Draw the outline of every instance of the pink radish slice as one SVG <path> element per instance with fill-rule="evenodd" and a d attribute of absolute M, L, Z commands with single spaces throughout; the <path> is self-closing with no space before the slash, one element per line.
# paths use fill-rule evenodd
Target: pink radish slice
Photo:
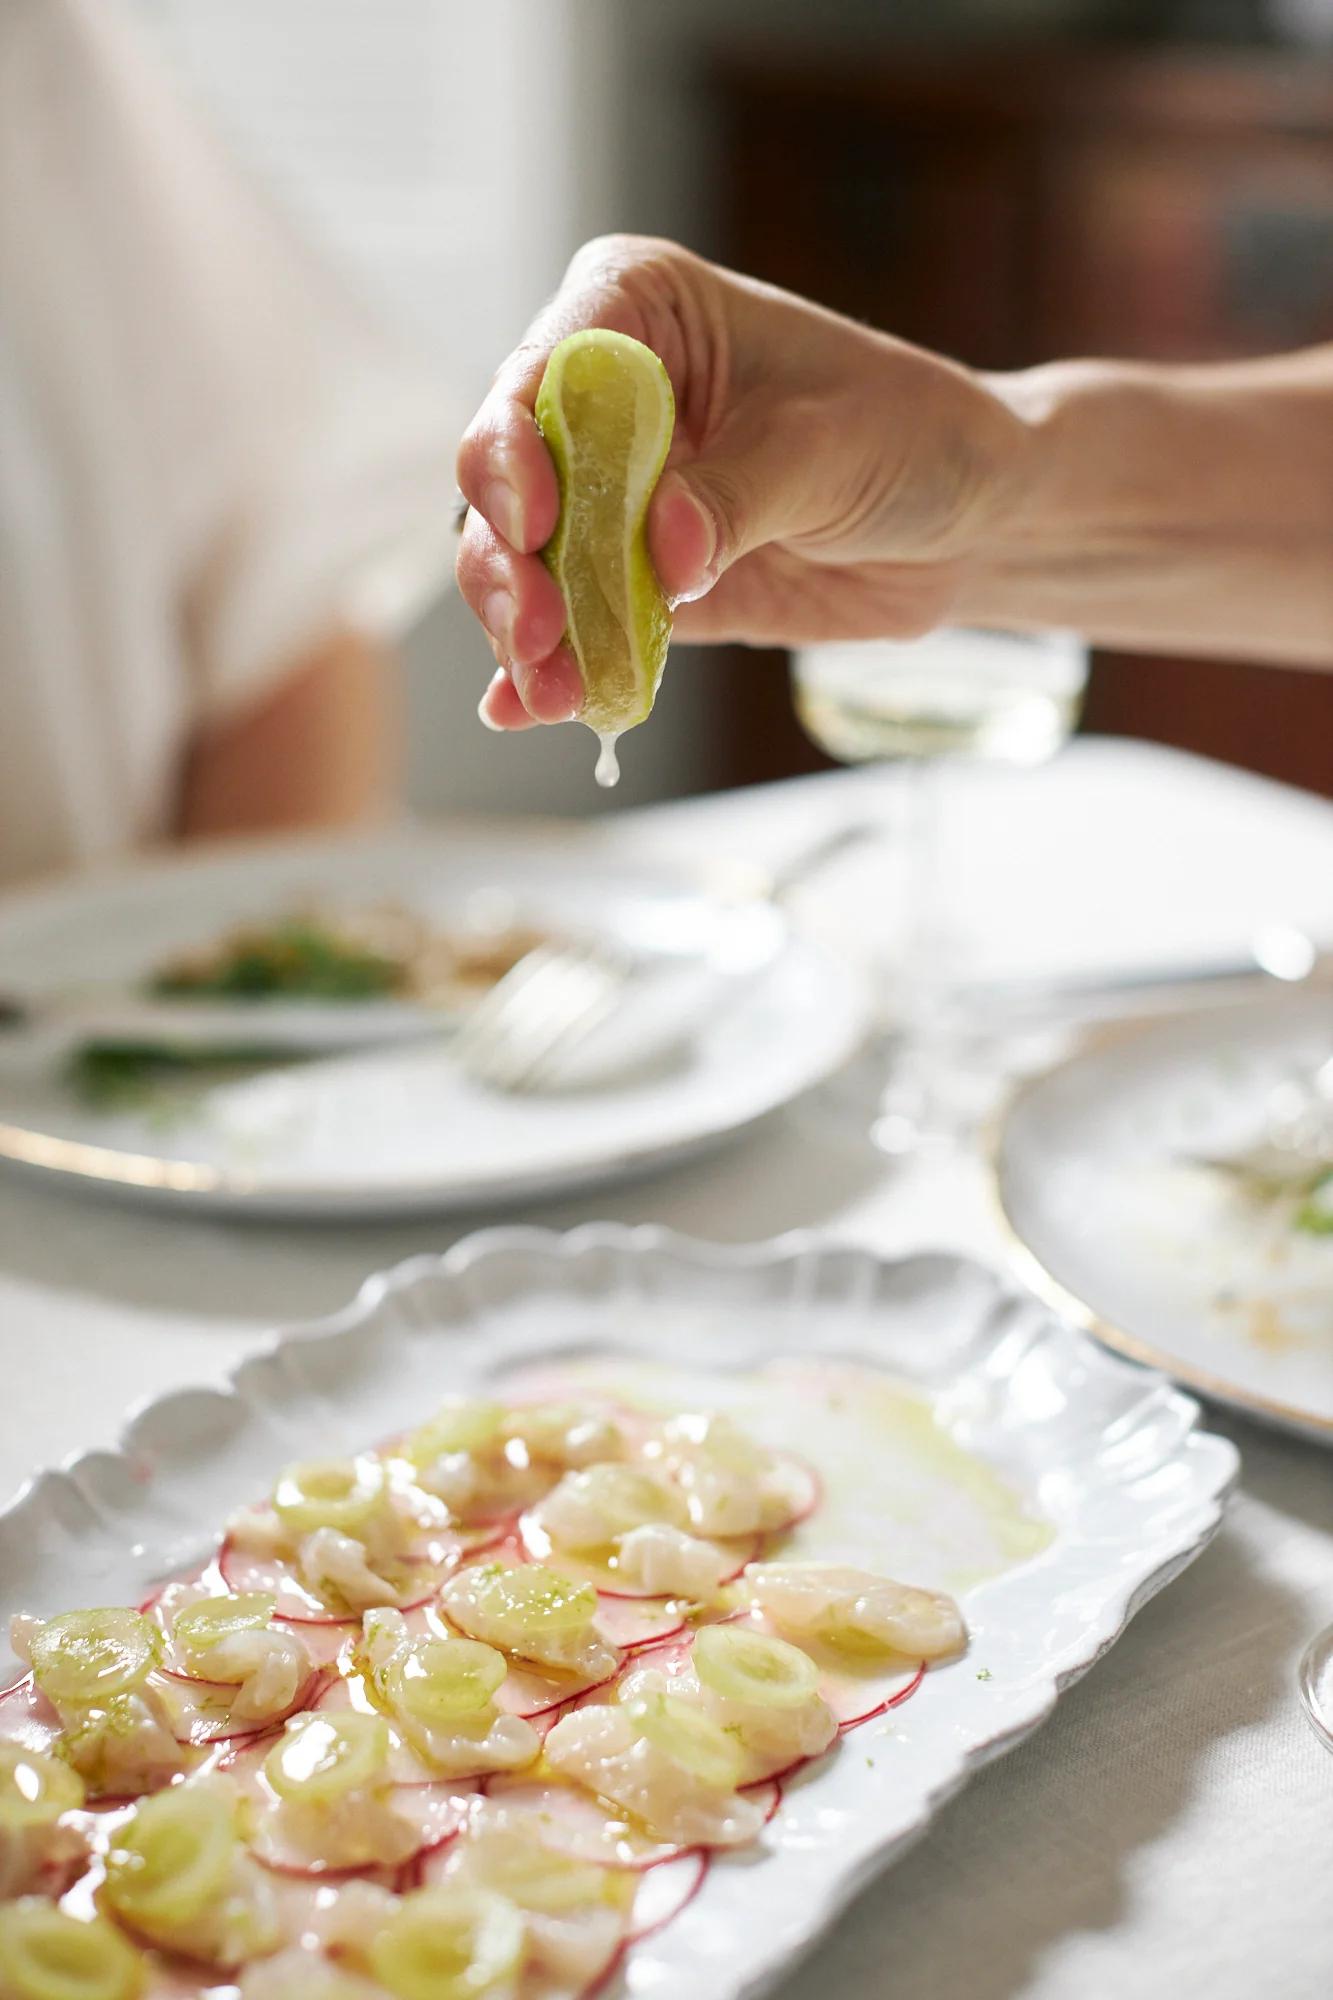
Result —
<path fill-rule="evenodd" d="M 843 1734 L 905 1703 L 919 1689 L 927 1670 L 927 1663 L 923 1660 L 905 1683 L 870 1707 L 856 1713 L 841 1713 L 834 1693 L 845 1694 L 849 1699 L 855 1692 L 864 1697 L 864 1689 L 831 1690 L 827 1687 L 822 1688 L 825 1698 L 839 1719 L 840 1730 Z"/>
<path fill-rule="evenodd" d="M 792 1475 L 792 1484 L 795 1494 L 792 1512 L 788 1517 L 766 1532 L 764 1539 L 788 1533 L 811 1517 L 822 1503 L 824 1495 L 823 1481 L 817 1469 L 796 1454 L 786 1450 L 781 1450 L 774 1453 Z"/>
<path fill-rule="evenodd" d="M 362 1614 L 334 1612 L 300 1583 L 292 1569 L 279 1559 L 247 1554 L 228 1540 L 223 1542 L 218 1561 L 219 1572 L 231 1592 L 270 1592 L 276 1599 L 274 1616 L 285 1623 L 307 1626 L 360 1627 Z M 457 1562 L 455 1555 L 443 1561 L 414 1561 L 413 1568 L 420 1571 L 420 1591 L 415 1589 L 411 1600 L 395 1608 L 410 1611 L 432 1602 L 444 1577 Z"/>
<path fill-rule="evenodd" d="M 174 1689 L 159 1689 L 159 1695 L 166 1703 L 172 1731 L 180 1742 L 198 1746 L 248 1739 L 261 1732 L 277 1731 L 290 1716 L 317 1705 L 332 1675 L 328 1670 L 317 1669 L 307 1677 L 290 1705 L 265 1720 L 239 1719 L 230 1714 L 230 1700 L 239 1684 L 211 1683 L 196 1679 L 187 1692 L 187 1676 L 171 1674 Z M 190 1698 L 195 1690 L 198 1699 Z"/>
<path fill-rule="evenodd" d="M 677 1602 L 665 1599 L 615 1599 L 601 1597 L 595 1620 L 596 1629 L 608 1643 L 629 1652 L 657 1644 L 684 1631 L 685 1621 Z"/>
<path fill-rule="evenodd" d="M 768 1826 L 774 1819 L 782 1803 L 784 1794 L 783 1773 L 756 1782 L 742 1788 L 742 1796 L 763 1809 L 763 1827 Z"/>
<path fill-rule="evenodd" d="M 540 1783 L 520 1776 L 492 1778 L 482 1787 L 487 1797 L 510 1813 L 534 1816 L 541 1839 L 548 1845 L 580 1860 L 638 1873 L 661 1866 L 692 1850 L 679 1843 L 659 1840 L 624 1821 L 611 1818 L 606 1807 L 572 1786 Z"/>
<path fill-rule="evenodd" d="M 178 1612 L 185 1604 L 223 1599 L 233 1594 L 223 1570 L 224 1555 L 229 1568 L 241 1565 L 243 1555 L 224 1542 L 219 1556 L 196 1575 L 176 1580 L 192 1590 L 193 1596 L 180 1602 L 174 1607 Z M 325 1611 L 319 1623 L 303 1622 L 302 1641 L 313 1666 L 325 1666 L 333 1660 L 346 1638 L 345 1624 L 334 1622 Z M 161 1608 L 161 1600 L 168 1586 L 163 1584 L 140 1608 L 144 1615 L 153 1617 L 172 1653 L 170 1657 L 176 1659 L 172 1629 Z M 195 1682 L 200 1677 L 175 1664 L 162 1667 L 159 1671 L 174 1678 Z M 295 1590 L 302 1589 L 293 1580 Z"/>
<path fill-rule="evenodd" d="M 531 1721 L 546 1717 L 552 1718 L 587 1695 L 612 1683 L 620 1672 L 622 1664 L 619 1660 L 611 1672 L 592 1680 L 583 1679 L 544 1671 L 539 1667 L 511 1661 L 506 1678 L 496 1695 L 496 1704 L 503 1712 Z"/>
<path fill-rule="evenodd" d="M 626 1945 L 632 1947 L 674 1921 L 698 1894 L 708 1873 L 711 1858 L 706 1850 L 684 1852 L 671 1861 L 644 1873 L 636 1890 Z"/>
<path fill-rule="evenodd" d="M 711 1857 L 706 1851 L 686 1851 L 669 1863 L 644 1874 L 631 1914 L 632 1927 L 605 1966 L 582 1988 L 577 2000 L 594 2000 L 606 1993 L 621 1971 L 630 1950 L 674 1921 L 698 1894 L 707 1878 Z"/>
<path fill-rule="evenodd" d="M 475 1781 L 449 1780 L 427 1785 L 398 1787 L 393 1794 L 394 1811 L 401 1817 L 410 1821 L 420 1834 L 421 1842 L 416 1858 L 435 1853 L 451 1842 L 467 1822 L 475 1799 L 481 1796 L 479 1785 Z"/>
<path fill-rule="evenodd" d="M 249 1838 L 250 1849 L 256 1859 L 273 1872 L 293 1878 L 325 1881 L 367 1876 L 385 1880 L 397 1876 L 401 1870 L 449 1844 L 467 1821 L 473 1794 L 466 1786 L 440 1783 L 395 1789 L 391 1805 L 396 1818 L 406 1822 L 416 1840 L 415 1848 L 400 1860 L 387 1864 L 370 1860 L 356 1864 L 326 1863 L 287 1841 L 280 1811 L 274 1809 L 256 1814 Z"/>
<path fill-rule="evenodd" d="M 54 1707 L 36 1687 L 33 1676 L 29 1673 L 0 1693 L 0 1741 L 14 1742 L 27 1750 L 49 1753 L 61 1734 L 61 1725 Z"/>

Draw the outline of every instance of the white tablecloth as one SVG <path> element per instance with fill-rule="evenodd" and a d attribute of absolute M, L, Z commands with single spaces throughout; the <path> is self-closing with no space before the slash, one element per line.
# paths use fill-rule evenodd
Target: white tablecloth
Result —
<path fill-rule="evenodd" d="M 1292 1674 L 1303 1640 L 1333 1614 L 1333 1457 L 1313 1447 L 1213 1414 L 1244 1453 L 1244 1487 L 1217 1542 L 1178 1583 L 1154 1602 L 1034 1739 L 982 1775 L 937 1821 L 917 1850 L 863 1894 L 814 1963 L 793 1973 L 783 2000 L 1018 2000 L 1179 2000 L 1185 1991 L 1217 2000 L 1326 2000 L 1333 1992 L 1333 1764 L 1298 1712 Z M 1257 925 L 1285 918 L 1333 935 L 1333 809 L 1298 794 L 1160 750 L 1088 740 L 1038 775 L 959 772 L 951 805 L 947 882 L 973 969 L 1002 974 L 1238 951 Z M 8 1178 L 0 1183 L 0 1332 L 10 1367 L 0 1434 L 0 1494 L 36 1465 L 112 1439 L 126 1406 L 175 1384 L 219 1377 L 266 1331 L 340 1305 L 367 1273 L 464 1233 L 458 1221 L 321 1229 L 175 1221 L 59 1195 Z M 559 1225 L 596 1216 L 666 1222 L 704 1237 L 743 1241 L 811 1225 L 891 1251 L 937 1243 L 1002 1257 L 982 1167 L 968 1158 L 892 1168 L 838 1139 L 799 1107 L 705 1161 L 527 1215 Z M 769 860 L 800 847 L 818 825 L 892 794 L 891 780 L 860 773 L 695 802 L 609 822 L 604 837 L 697 855 L 731 849 Z M 898 885 L 870 856 L 842 868 L 807 899 L 820 929 L 863 942 L 868 910 L 888 924 Z"/>

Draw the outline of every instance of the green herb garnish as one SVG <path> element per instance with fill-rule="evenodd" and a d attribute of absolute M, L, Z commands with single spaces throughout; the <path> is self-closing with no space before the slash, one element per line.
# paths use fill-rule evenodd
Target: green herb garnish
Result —
<path fill-rule="evenodd" d="M 1311 1235 L 1333 1235 L 1333 1169 L 1322 1173 L 1309 1189 L 1293 1218 L 1293 1226 L 1298 1230 Z"/>
<path fill-rule="evenodd" d="M 402 960 L 370 949 L 325 926 L 304 919 L 287 919 L 268 927 L 240 930 L 216 950 L 169 965 L 150 982 L 149 991 L 158 997 L 256 999 L 280 997 L 336 1001 L 360 1000 L 399 993 L 405 988 L 406 970 Z"/>
<path fill-rule="evenodd" d="M 69 1085 L 82 1101 L 95 1110 L 157 1112 L 168 1106 L 167 1086 L 194 1077 L 216 1082 L 229 1074 L 239 1075 L 273 1058 L 272 1052 L 257 1048 L 177 1048 L 164 1043 L 85 1043 L 71 1058 L 65 1072 Z"/>

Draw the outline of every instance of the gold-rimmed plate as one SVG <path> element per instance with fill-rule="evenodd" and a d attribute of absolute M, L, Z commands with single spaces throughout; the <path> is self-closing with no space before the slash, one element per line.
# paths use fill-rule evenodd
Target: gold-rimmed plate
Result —
<path fill-rule="evenodd" d="M 716 1000 L 669 1054 L 601 1084 L 515 1098 L 487 1090 L 463 1076 L 442 1036 L 375 1046 L 323 1060 L 184 1076 L 181 1087 L 92 1098 L 71 1081 L 68 1044 L 22 1030 L 0 1036 L 0 1164 L 89 1193 L 234 1215 L 323 1219 L 499 1208 L 632 1174 L 720 1143 L 823 1079 L 848 1058 L 864 1031 L 864 998 L 853 971 L 796 935 L 774 903 L 716 893 L 710 881 L 673 863 L 628 853 L 614 834 L 527 822 L 509 826 L 479 821 L 364 835 L 241 844 L 95 874 L 0 900 L 0 984 L 39 1015 L 56 998 L 106 982 L 133 990 L 171 957 L 206 947 L 241 924 L 268 922 L 292 910 L 332 913 L 395 903 L 446 935 L 502 913 L 517 930 L 553 937 L 609 936 L 646 959 L 701 968 L 716 984 Z M 263 1042 L 262 1003 L 256 1003 L 254 1041 Z"/>
<path fill-rule="evenodd" d="M 1118 1350 L 1164 1370 L 1209 1397 L 1333 1445 L 1333 1237 L 1297 1226 L 1298 1202 L 1270 1195 L 1207 1161 L 1231 1158 L 1263 1138 L 1275 1092 L 1307 1080 L 1333 1051 L 1333 1000 L 1326 994 L 1276 993 L 1259 1002 L 1151 1023 L 1105 1036 L 1017 1090 L 1000 1127 L 994 1161 L 998 1198 L 1025 1276 L 1052 1302 Z"/>

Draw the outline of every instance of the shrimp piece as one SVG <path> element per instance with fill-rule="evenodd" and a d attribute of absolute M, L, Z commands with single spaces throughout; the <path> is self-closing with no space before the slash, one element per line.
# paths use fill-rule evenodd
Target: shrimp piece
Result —
<path fill-rule="evenodd" d="M 751 1563 L 741 1583 L 745 1596 L 785 1632 L 820 1641 L 850 1653 L 892 1652 L 912 1659 L 937 1660 L 957 1654 L 967 1646 L 967 1630 L 955 1601 L 947 1595 L 913 1587 L 853 1568 L 802 1562 Z"/>

